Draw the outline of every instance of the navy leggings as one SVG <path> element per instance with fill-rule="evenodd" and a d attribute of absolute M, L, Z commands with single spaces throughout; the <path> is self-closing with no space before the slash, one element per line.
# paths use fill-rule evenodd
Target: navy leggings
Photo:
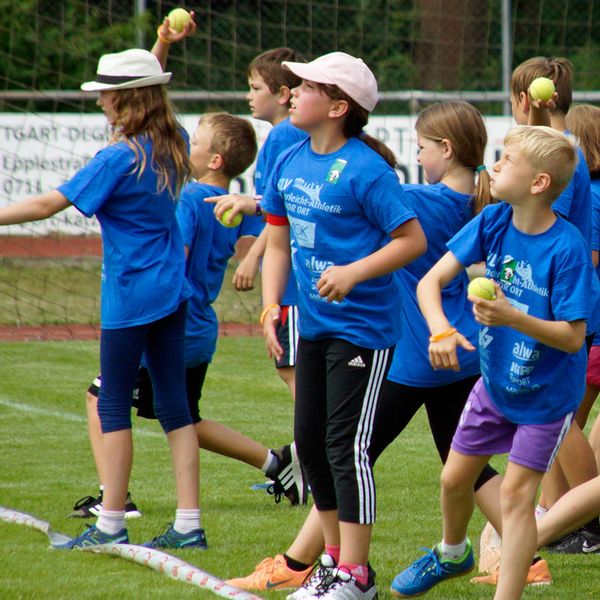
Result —
<path fill-rule="evenodd" d="M 143 325 L 119 329 L 102 329 L 100 344 L 100 361 L 102 380 L 98 403 L 98 411 L 103 433 L 107 433 L 131 428 L 131 417 L 132 395 L 139 366 L 144 355 L 154 392 L 154 411 L 165 433 L 192 424 L 187 398 L 185 380 L 184 345 L 187 302 L 183 302 L 176 311 L 159 320 Z"/>

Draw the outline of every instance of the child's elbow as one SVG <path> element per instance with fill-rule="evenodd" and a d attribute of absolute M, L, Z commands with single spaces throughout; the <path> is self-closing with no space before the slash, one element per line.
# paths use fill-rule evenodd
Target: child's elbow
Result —
<path fill-rule="evenodd" d="M 577 323 L 575 328 L 574 335 L 570 336 L 566 341 L 564 350 L 568 353 L 575 354 L 580 351 L 586 340 L 586 321 L 581 321 Z"/>

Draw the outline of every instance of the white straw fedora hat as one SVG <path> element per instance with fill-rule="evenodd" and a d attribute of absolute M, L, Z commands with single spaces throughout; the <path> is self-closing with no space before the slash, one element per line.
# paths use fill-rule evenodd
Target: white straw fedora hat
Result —
<path fill-rule="evenodd" d="M 81 89 L 85 91 L 104 91 L 135 88 L 166 84 L 171 78 L 171 72 L 164 72 L 157 57 L 147 50 L 139 49 L 131 49 L 117 53 L 100 56 L 95 80 L 81 84 Z"/>

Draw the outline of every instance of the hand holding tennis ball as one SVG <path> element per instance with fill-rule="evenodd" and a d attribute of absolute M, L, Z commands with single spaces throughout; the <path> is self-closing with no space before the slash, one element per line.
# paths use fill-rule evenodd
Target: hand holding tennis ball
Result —
<path fill-rule="evenodd" d="M 190 22 L 191 16 L 189 12 L 182 8 L 175 8 L 169 12 L 167 16 L 169 20 L 169 27 L 178 33 L 182 32 L 186 24 Z"/>
<path fill-rule="evenodd" d="M 230 214 L 231 216 L 232 209 L 226 209 L 223 213 L 220 219 L 220 223 L 224 226 L 230 228 L 237 227 L 241 223 L 243 216 L 241 213 L 236 213 L 229 223 Z"/>
<path fill-rule="evenodd" d="M 539 77 L 533 80 L 529 88 L 529 93 L 532 99 L 537 100 L 546 101 L 551 100 L 555 92 L 555 85 L 551 79 L 544 77 Z"/>
<path fill-rule="evenodd" d="M 467 291 L 468 291 L 468 295 L 476 296 L 485 300 L 496 300 L 496 293 L 494 283 L 493 281 L 484 277 L 476 277 L 469 283 Z"/>

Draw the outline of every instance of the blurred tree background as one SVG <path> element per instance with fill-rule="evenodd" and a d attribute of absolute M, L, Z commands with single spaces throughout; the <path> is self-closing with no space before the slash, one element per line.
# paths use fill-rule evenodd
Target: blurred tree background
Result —
<path fill-rule="evenodd" d="M 180 5 L 195 11 L 199 34 L 172 48 L 169 67 L 175 74 L 171 89 L 188 90 L 245 90 L 247 63 L 260 51 L 281 45 L 292 46 L 309 59 L 337 49 L 360 56 L 374 69 L 382 90 L 501 90 L 502 0 L 210 0 L 182 3 L 153 0 L 0 0 L 0 88 L 6 90 L 77 90 L 81 81 L 93 78 L 99 55 L 140 45 L 150 48 L 155 38 L 156 27 L 169 10 Z M 575 89 L 583 90 L 600 89 L 600 2 L 589 0 L 512 0 L 511 5 L 512 65 L 535 55 L 568 56 L 576 67 Z"/>

